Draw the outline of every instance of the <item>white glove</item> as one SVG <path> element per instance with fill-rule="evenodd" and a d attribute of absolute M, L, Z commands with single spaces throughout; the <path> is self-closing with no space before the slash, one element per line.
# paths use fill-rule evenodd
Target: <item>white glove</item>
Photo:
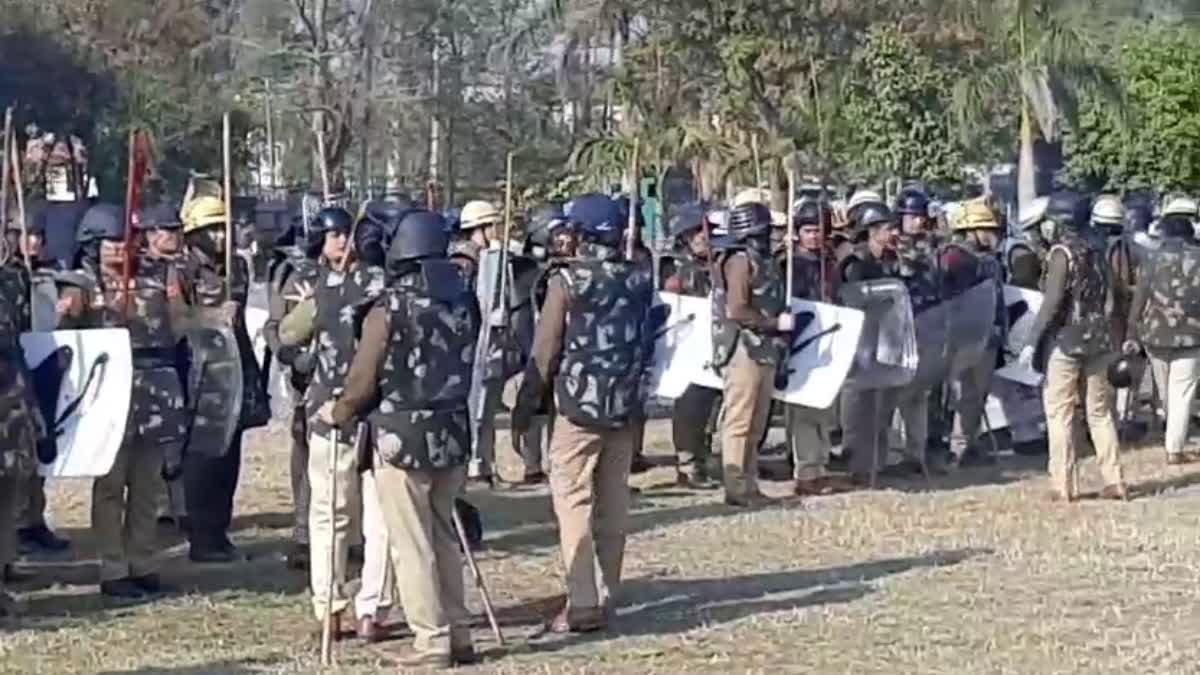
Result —
<path fill-rule="evenodd" d="M 504 308 L 494 308 L 489 314 L 489 318 L 488 322 L 490 327 L 497 328 L 504 328 L 507 324 L 507 314 Z"/>
<path fill-rule="evenodd" d="M 1024 367 L 1032 369 L 1034 360 L 1035 347 L 1031 345 L 1026 345 L 1021 351 L 1018 358 L 1018 362 Z"/>
<path fill-rule="evenodd" d="M 1126 340 L 1122 346 L 1122 351 L 1124 355 L 1130 356 L 1135 354 L 1139 351 L 1138 342 L 1131 340 Z"/>
<path fill-rule="evenodd" d="M 790 313 L 780 314 L 777 320 L 777 330 L 780 332 L 790 332 L 794 330 L 795 324 L 795 318 L 793 314 Z"/>

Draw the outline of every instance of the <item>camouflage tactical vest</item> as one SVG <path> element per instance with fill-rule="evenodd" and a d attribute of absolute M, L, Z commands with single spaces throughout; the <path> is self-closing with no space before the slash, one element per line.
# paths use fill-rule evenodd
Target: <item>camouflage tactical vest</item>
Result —
<path fill-rule="evenodd" d="M 383 271 L 379 268 L 357 267 L 347 272 L 340 272 L 323 266 L 315 288 L 316 316 L 314 339 L 315 368 L 312 380 L 306 392 L 306 404 L 313 432 L 320 434 L 328 433 L 329 428 L 313 416 L 321 405 L 332 398 L 337 390 L 342 388 L 355 352 L 356 341 L 364 314 L 383 291 Z"/>
<path fill-rule="evenodd" d="M 381 301 L 386 309 L 389 340 L 383 367 L 379 375 L 380 403 L 368 418 L 388 441 L 378 444 L 384 459 L 394 466 L 408 470 L 444 469 L 465 464 L 471 448 L 470 428 L 467 402 L 470 392 L 475 349 L 481 321 L 473 294 L 464 286 L 431 288 L 428 279 L 459 279 L 453 272 L 437 275 L 418 272 L 402 276 L 385 294 Z M 453 266 L 447 261 L 428 261 L 423 266 Z"/>
<path fill-rule="evenodd" d="M 1051 254 L 1057 250 L 1067 254 L 1069 269 L 1066 298 L 1057 318 L 1056 344 L 1068 356 L 1086 358 L 1102 354 L 1114 348 L 1111 322 L 1108 316 L 1110 272 L 1104 253 L 1085 238 L 1075 233 L 1067 233 L 1051 250 Z"/>
<path fill-rule="evenodd" d="M 801 299 L 823 302 L 832 297 L 832 286 L 836 272 L 832 253 L 828 252 L 822 257 L 819 252 L 804 250 L 797 250 L 793 257 L 793 297 Z M 781 268 L 786 276 L 786 255 L 781 258 Z M 822 264 L 824 264 L 824 274 L 822 274 Z"/>
<path fill-rule="evenodd" d="M 124 310 L 124 294 L 120 291 L 121 279 L 119 275 L 108 276 L 101 274 L 97 279 L 96 309 L 99 313 L 99 322 L 102 327 L 127 328 L 136 368 L 142 356 L 147 361 L 173 360 L 173 354 L 178 338 L 172 331 L 168 285 L 170 266 L 167 262 L 141 256 L 136 262 L 136 269 L 130 282 L 133 287 L 128 303 L 128 312 Z"/>
<path fill-rule="evenodd" d="M 29 476 L 34 469 L 35 418 L 38 414 L 32 390 L 32 379 L 18 341 L 19 334 L 25 330 L 29 321 L 28 278 L 24 268 L 14 265 L 2 265 L 0 269 L 0 476 Z"/>
<path fill-rule="evenodd" d="M 555 389 L 560 412 L 574 423 L 588 428 L 617 429 L 643 416 L 645 399 L 642 384 L 643 374 L 653 350 L 653 337 L 648 335 L 647 318 L 653 295 L 653 281 L 648 269 L 640 265 L 619 261 L 576 261 L 562 271 L 570 299 L 566 319 L 563 354 Z"/>
<path fill-rule="evenodd" d="M 712 285 L 707 261 L 701 261 L 688 251 L 680 251 L 662 259 L 662 262 L 669 262 L 673 267 L 670 278 L 681 294 L 696 297 L 707 297 L 712 289 Z"/>
<path fill-rule="evenodd" d="M 747 256 L 750 263 L 751 306 L 769 316 L 774 317 L 784 312 L 787 307 L 785 296 L 786 291 L 781 274 L 774 263 L 752 247 L 725 251 L 718 255 L 716 262 L 717 274 L 712 295 L 713 315 L 713 365 L 718 369 L 724 367 L 731 360 L 739 342 L 744 345 L 749 356 L 758 364 L 776 366 L 787 347 L 787 340 L 781 336 L 765 335 L 752 330 L 743 329 L 726 316 L 727 291 L 723 268 L 732 255 L 743 254 Z"/>
<path fill-rule="evenodd" d="M 1166 348 L 1190 348 L 1200 346 L 1200 246 L 1175 239 L 1165 239 L 1159 249 L 1148 252 L 1146 265 L 1141 272 L 1148 275 L 1149 295 L 1139 325 L 1139 334 L 1143 343 L 1151 347 Z"/>

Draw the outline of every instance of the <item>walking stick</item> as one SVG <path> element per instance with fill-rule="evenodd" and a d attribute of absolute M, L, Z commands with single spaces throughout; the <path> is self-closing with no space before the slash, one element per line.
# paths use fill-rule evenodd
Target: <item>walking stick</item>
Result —
<path fill-rule="evenodd" d="M 636 210 L 638 207 L 640 187 L 639 172 L 639 139 L 635 138 L 632 152 L 631 173 L 633 183 L 629 198 L 629 209 L 627 221 L 626 248 L 626 259 L 632 262 L 635 249 Z"/>
<path fill-rule="evenodd" d="M 338 449 L 338 429 L 334 427 L 330 430 L 329 441 L 330 467 L 329 473 L 331 494 L 329 511 L 330 523 L 328 574 L 322 632 L 320 661 L 322 666 L 327 667 L 332 665 L 333 621 L 333 608 L 335 577 L 335 567 L 337 559 L 336 550 L 336 533 L 335 529 L 336 517 Z"/>
<path fill-rule="evenodd" d="M 226 300 L 232 300 L 233 268 L 233 250 L 235 246 L 235 239 L 233 229 L 231 159 L 231 128 L 230 113 L 225 113 L 223 117 L 222 151 L 223 155 L 223 193 L 226 222 L 225 232 L 226 236 L 225 251 Z"/>
<path fill-rule="evenodd" d="M 0 223 L 7 223 L 8 211 L 7 207 L 11 165 L 9 160 L 11 147 L 15 144 L 12 138 L 12 124 L 13 110 L 11 106 L 6 109 L 5 114 L 2 145 L 3 145 L 3 161 L 0 167 Z M 0 258 L 7 261 L 7 254 L 3 254 Z"/>
<path fill-rule="evenodd" d="M 491 628 L 499 646 L 503 647 L 505 644 L 501 629 L 496 617 L 485 582 L 475 560 L 458 512 L 452 502 L 452 523 L 475 583 L 480 592 L 485 611 Z"/>
<path fill-rule="evenodd" d="M 27 233 L 26 217 L 20 160 L 15 141 L 9 147 L 12 167 L 12 181 L 14 185 L 14 194 L 16 199 L 17 211 L 21 240 L 18 250 L 22 257 L 27 272 L 32 272 L 31 261 L 26 247 Z"/>
<path fill-rule="evenodd" d="M 794 164 L 788 168 L 787 177 L 787 206 L 788 212 L 787 216 L 786 245 L 786 295 L 789 305 L 793 297 L 794 285 L 795 221 L 795 169 Z"/>

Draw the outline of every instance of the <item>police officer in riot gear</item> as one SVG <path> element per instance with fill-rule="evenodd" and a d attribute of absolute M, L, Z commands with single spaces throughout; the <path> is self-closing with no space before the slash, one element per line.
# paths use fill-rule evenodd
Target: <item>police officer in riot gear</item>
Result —
<path fill-rule="evenodd" d="M 818 410 L 788 403 L 785 408 L 785 421 L 787 428 L 787 440 L 793 465 L 793 492 L 798 496 L 826 495 L 853 489 L 852 483 L 845 477 L 830 473 L 827 468 L 831 448 L 830 431 L 836 424 L 836 409 Z M 837 278 L 837 263 L 828 242 L 832 220 L 832 210 L 824 199 L 805 198 L 797 202 L 794 216 L 797 241 L 793 242 L 792 286 L 794 298 L 826 303 L 834 301 Z M 787 275 L 787 250 L 779 258 L 780 269 Z"/>
<path fill-rule="evenodd" d="M 364 415 L 351 415 L 331 425 L 329 411 L 346 386 L 352 360 L 361 345 L 355 340 L 364 316 L 385 289 L 384 269 L 363 265 L 350 247 L 354 218 L 341 207 L 326 207 L 316 214 L 320 239 L 320 270 L 314 287 L 315 321 L 308 339 L 301 342 L 314 354 L 315 367 L 305 395 L 309 452 L 307 473 L 310 490 L 309 520 L 311 601 L 316 620 L 323 622 L 328 611 L 326 595 L 331 584 L 334 590 L 331 619 L 337 635 L 351 600 L 347 585 L 347 561 L 349 556 L 351 524 L 358 512 L 362 513 L 364 548 L 364 572 L 361 586 L 353 601 L 359 636 L 369 642 L 378 638 L 380 613 L 390 603 L 392 578 L 388 557 L 389 541 L 373 472 L 360 463 L 358 449 L 367 434 L 353 423 Z M 283 323 L 284 340 L 290 324 L 287 317 Z M 317 240 L 309 245 L 316 251 Z"/>
<path fill-rule="evenodd" d="M 705 211 L 700 204 L 689 204 L 673 209 L 668 226 L 668 233 L 673 239 L 674 247 L 670 255 L 659 258 L 664 291 L 696 297 L 708 297 L 712 289 L 710 276 L 711 254 Z M 711 435 L 709 423 L 720 400 L 720 390 L 691 384 L 675 402 L 672 411 L 672 435 L 677 461 L 677 482 L 680 486 L 701 489 L 717 487 L 709 474 L 708 462 L 711 454 Z"/>
<path fill-rule="evenodd" d="M 396 581 L 408 624 L 414 633 L 414 654 L 403 661 L 404 668 L 441 667 L 472 663 L 477 660 L 470 634 L 470 616 L 465 607 L 461 557 L 452 520 L 455 497 L 463 491 L 471 441 L 467 401 L 480 318 L 475 300 L 446 256 L 448 237 L 442 216 L 428 211 L 411 211 L 398 224 L 387 255 L 387 288 L 363 321 L 361 341 L 348 370 L 344 391 L 319 413 L 325 423 L 340 427 L 365 414 L 376 431 L 375 476 L 396 566 L 405 572 Z"/>
<path fill-rule="evenodd" d="M 770 211 L 762 203 L 748 202 L 730 211 L 727 238 L 715 243 L 713 307 L 713 364 L 724 377 L 721 439 L 724 470 L 725 502 L 730 505 L 747 506 L 763 501 L 757 485 L 757 450 L 768 424 L 776 371 L 785 355 L 795 318 L 789 310 L 783 278 L 769 251 Z"/>
<path fill-rule="evenodd" d="M 925 235 L 930 233 L 932 220 L 929 214 L 930 201 L 928 195 L 919 188 L 910 186 L 903 189 L 897 197 L 894 211 L 900 220 L 901 232 L 910 235 Z"/>
<path fill-rule="evenodd" d="M 184 471 L 185 495 L 188 502 L 190 560 L 200 563 L 228 563 L 241 557 L 227 534 L 232 518 L 234 497 L 240 473 L 243 430 L 266 423 L 269 418 L 265 393 L 259 390 L 260 376 L 243 316 L 249 288 L 249 267 L 241 257 L 233 255 L 233 269 L 225 269 L 225 248 L 235 243 L 226 239 L 226 215 L 224 201 L 214 196 L 200 196 L 184 204 L 180 216 L 183 222 L 186 264 L 185 284 L 195 326 L 219 326 L 229 331 L 236 342 L 233 356 L 241 367 L 241 381 L 206 379 L 218 369 L 210 367 L 189 378 L 189 384 L 202 390 L 187 392 L 194 398 L 221 394 L 241 386 L 241 409 L 233 412 L 233 428 L 228 447 L 209 452 L 198 450 L 195 438 L 189 444 Z M 206 413 L 207 409 L 197 404 L 192 434 L 227 433 L 230 418 L 219 419 Z M 207 349 L 204 338 L 192 331 L 189 341 L 194 352 Z"/>
<path fill-rule="evenodd" d="M 966 370 L 956 381 L 949 383 L 953 394 L 954 419 L 950 435 L 950 449 L 952 466 L 995 463 L 994 457 L 979 441 L 980 426 L 998 357 L 1007 340 L 1007 313 L 1003 297 L 1004 273 L 999 254 L 1003 236 L 999 220 L 990 206 L 982 200 L 974 200 L 965 203 L 950 224 L 951 240 L 941 251 L 940 265 L 944 272 L 945 288 L 960 291 L 990 280 L 995 284 L 996 300 L 996 314 L 985 354 L 975 366 Z"/>
<path fill-rule="evenodd" d="M 630 494 L 627 481 L 646 398 L 643 376 L 653 362 L 652 277 L 648 269 L 624 259 L 620 248 L 624 226 L 618 206 L 604 195 L 590 194 L 575 199 L 567 208 L 567 218 L 579 228 L 579 255 L 550 279 L 538 324 L 532 358 L 526 370 L 513 412 L 513 430 L 523 431 L 550 386 L 555 387 L 557 415 L 551 449 L 551 486 L 567 583 L 567 604 L 548 626 L 553 632 L 578 632 L 602 629 L 619 593 Z"/>
<path fill-rule="evenodd" d="M 1010 282 L 1016 286 L 1033 290 L 1040 288 L 1044 258 L 1048 252 L 1049 246 L 1042 233 L 1042 227 L 1049 202 L 1048 197 L 1037 197 L 1022 208 L 1018 215 L 1018 225 L 1023 237 L 1013 239 L 1007 242 L 1004 259 Z"/>
<path fill-rule="evenodd" d="M 42 260 L 44 237 L 44 219 L 35 217 L 28 220 L 23 234 L 16 218 L 8 222 L 6 234 L 10 240 L 4 250 L 8 259 L 2 263 L 10 276 L 4 277 L 14 283 L 20 282 L 26 295 L 16 311 L 27 312 L 29 316 L 20 320 L 29 322 L 23 330 L 48 331 L 71 327 L 72 321 L 65 302 L 59 299 L 53 263 Z M 70 547 L 69 541 L 56 535 L 48 526 L 45 515 L 46 506 L 45 479 L 34 472 L 26 483 L 21 486 L 18 499 L 17 536 L 20 549 L 56 553 L 64 551 Z M 25 269 L 25 259 L 29 260 L 30 270 Z"/>
<path fill-rule="evenodd" d="M 1158 248 L 1145 253 L 1128 317 L 1128 325 L 1134 329 L 1124 347 L 1125 354 L 1135 354 L 1143 348 L 1150 354 L 1166 412 L 1165 444 L 1168 464 L 1175 465 L 1200 461 L 1200 452 L 1186 446 L 1193 402 L 1200 377 L 1200 274 L 1200 246 L 1194 238 L 1195 203 L 1190 200 L 1178 199 L 1168 205 L 1159 226 L 1161 242 Z"/>
<path fill-rule="evenodd" d="M 899 236 L 899 225 L 890 209 L 875 195 L 866 197 L 849 210 L 849 225 L 862 239 L 838 264 L 840 283 L 844 284 L 898 276 L 897 243 Z M 882 453 L 887 447 L 887 430 L 890 426 L 892 413 L 895 409 L 896 391 L 887 389 L 880 396 L 874 392 L 852 391 L 843 391 L 841 406 L 841 424 L 843 431 L 843 445 L 850 453 L 851 479 L 858 485 L 867 487 L 873 466 L 883 464 L 884 456 L 875 459 L 876 447 Z"/>
<path fill-rule="evenodd" d="M 302 213 L 275 248 L 276 258 L 270 269 L 268 295 L 268 318 L 263 327 L 263 334 L 269 349 L 280 365 L 288 370 L 288 380 L 292 396 L 292 415 L 290 427 L 290 474 L 293 503 L 293 524 L 292 543 L 286 555 L 286 564 L 292 569 L 307 570 L 309 561 L 309 532 L 308 528 L 310 493 L 308 481 L 308 434 L 304 398 L 315 364 L 312 352 L 304 348 L 300 339 L 285 345 L 281 335 L 281 323 L 290 313 L 308 311 L 309 322 L 315 320 L 315 302 L 312 298 L 320 271 L 319 259 L 326 231 L 332 224 L 328 218 L 312 218 L 306 223 Z"/>
<path fill-rule="evenodd" d="M 1112 388 L 1106 377 L 1106 367 L 1117 346 L 1113 323 L 1105 308 L 1112 302 L 1112 275 L 1104 252 L 1085 231 L 1089 214 L 1088 199 L 1074 192 L 1059 192 L 1050 196 L 1042 227 L 1045 240 L 1052 243 L 1046 260 L 1043 288 L 1044 298 L 1027 344 L 1022 350 L 1020 360 L 1046 374 L 1043 397 L 1049 437 L 1052 498 L 1063 501 L 1074 501 L 1079 495 L 1076 472 L 1077 438 L 1074 429 L 1081 380 L 1085 392 L 1084 408 L 1104 483 L 1101 499 L 1127 499 L 1119 456 L 1119 447 L 1112 406 Z"/>
<path fill-rule="evenodd" d="M 183 330 L 173 322 L 167 290 L 168 266 L 147 257 L 134 258 L 129 288 L 122 288 L 126 254 L 123 209 L 118 205 L 98 204 L 87 211 L 79 226 L 80 249 L 84 254 L 84 273 L 90 277 L 91 287 L 63 289 L 72 304 L 85 307 L 84 319 L 89 327 L 115 327 L 128 329 L 133 357 L 133 390 L 125 440 L 109 473 L 94 482 L 92 497 L 92 527 L 101 560 L 101 592 L 109 596 L 134 598 L 161 592 L 156 553 L 156 504 L 162 480 L 177 478 L 182 470 L 182 452 L 189 426 L 185 411 L 183 389 L 177 366 L 176 342 Z"/>

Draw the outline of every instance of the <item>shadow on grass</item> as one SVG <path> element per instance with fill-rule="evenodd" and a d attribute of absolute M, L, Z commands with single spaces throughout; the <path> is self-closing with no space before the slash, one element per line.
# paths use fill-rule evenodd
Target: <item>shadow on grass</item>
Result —
<path fill-rule="evenodd" d="M 170 667 L 149 666 L 130 670 L 116 670 L 100 671 L 99 675 L 237 675 L 245 673 L 257 673 L 263 671 L 258 668 L 249 668 L 253 661 L 234 661 L 226 660 L 192 666 Z"/>
<path fill-rule="evenodd" d="M 544 640 L 532 644 L 535 651 L 552 652 L 583 644 L 627 636 L 650 636 L 685 632 L 694 628 L 732 622 L 748 617 L 813 606 L 848 603 L 874 592 L 876 580 L 917 569 L 953 566 L 971 558 L 992 553 L 990 549 L 969 548 L 934 552 L 927 555 L 879 560 L 826 569 L 789 571 L 716 578 L 680 580 L 644 578 L 627 581 L 621 591 L 625 600 L 609 632 L 560 637 L 543 635 Z M 545 599 L 529 604 L 533 606 L 546 605 Z M 513 608 L 513 614 L 519 614 L 519 608 Z"/>

